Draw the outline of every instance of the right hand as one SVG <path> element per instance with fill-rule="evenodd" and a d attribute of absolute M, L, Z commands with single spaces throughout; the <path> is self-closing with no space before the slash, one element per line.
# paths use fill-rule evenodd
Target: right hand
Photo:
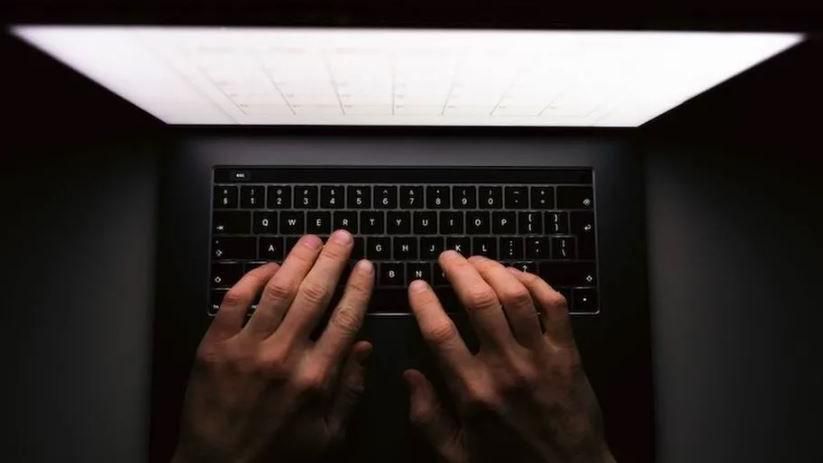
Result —
<path fill-rule="evenodd" d="M 446 314 L 432 289 L 423 281 L 414 281 L 409 289 L 410 304 L 425 339 L 439 361 L 445 381 L 456 407 L 456 416 L 447 412 L 429 380 L 418 370 L 408 370 L 403 374 L 410 390 L 410 418 L 430 443 L 441 460 L 448 463 L 493 462 L 614 463 L 613 458 L 603 436 L 601 415 L 598 402 L 583 370 L 573 336 L 565 299 L 537 276 L 519 271 L 482 257 L 472 257 L 467 260 L 453 250 L 440 255 L 440 264 L 462 303 L 481 344 L 480 350 L 475 356 L 468 350 L 453 322 Z M 538 310 L 545 323 L 545 334 L 541 330 Z"/>

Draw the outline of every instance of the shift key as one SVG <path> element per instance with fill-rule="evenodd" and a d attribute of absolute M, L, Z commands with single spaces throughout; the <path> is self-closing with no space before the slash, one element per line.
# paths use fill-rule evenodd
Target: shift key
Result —
<path fill-rule="evenodd" d="M 217 259 L 257 259 L 257 245 L 255 237 L 222 237 L 220 238 L 214 238 L 212 244 L 212 256 Z"/>
<path fill-rule="evenodd" d="M 563 262 L 552 261 L 548 262 L 541 262 L 539 266 L 539 275 L 552 286 L 592 286 L 596 284 L 596 270 L 594 262 Z"/>

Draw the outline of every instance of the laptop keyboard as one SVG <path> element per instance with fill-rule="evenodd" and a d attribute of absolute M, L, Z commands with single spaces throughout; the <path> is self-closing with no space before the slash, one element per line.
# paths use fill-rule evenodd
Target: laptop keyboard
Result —
<path fill-rule="evenodd" d="M 314 168 L 216 167 L 214 173 L 211 230 L 211 270 L 209 315 L 215 315 L 224 294 L 244 273 L 268 261 L 281 262 L 302 234 L 312 233 L 324 239 L 337 228 L 352 232 L 355 241 L 348 272 L 357 260 L 365 257 L 375 262 L 377 277 L 369 312 L 386 314 L 409 313 L 405 287 L 415 279 L 424 279 L 433 286 L 449 311 L 459 310 L 459 305 L 436 261 L 441 252 L 450 248 L 464 255 L 481 255 L 541 276 L 566 296 L 572 314 L 594 314 L 599 312 L 597 285 L 595 206 L 592 169 L 426 168 Z"/>

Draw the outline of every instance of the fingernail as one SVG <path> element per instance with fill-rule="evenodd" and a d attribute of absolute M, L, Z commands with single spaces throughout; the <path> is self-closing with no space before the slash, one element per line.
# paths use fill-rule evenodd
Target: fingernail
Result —
<path fill-rule="evenodd" d="M 410 291 L 417 293 L 425 291 L 429 288 L 429 286 L 426 281 L 420 280 L 415 280 L 410 283 L 409 287 Z"/>
<path fill-rule="evenodd" d="M 299 241 L 304 245 L 312 249 L 317 249 L 321 247 L 323 243 L 321 239 L 314 235 L 306 235 Z"/>
<path fill-rule="evenodd" d="M 338 230 L 333 233 L 331 239 L 340 244 L 349 245 L 353 240 L 351 235 L 348 231 L 344 230 Z"/>
<path fill-rule="evenodd" d="M 362 259 L 357 263 L 356 268 L 359 272 L 362 272 L 367 274 L 371 274 L 374 270 L 374 266 L 371 261 L 370 261 L 366 259 Z"/>
<path fill-rule="evenodd" d="M 452 250 L 446 250 L 441 253 L 440 257 L 446 259 L 452 259 L 459 255 L 456 251 Z"/>

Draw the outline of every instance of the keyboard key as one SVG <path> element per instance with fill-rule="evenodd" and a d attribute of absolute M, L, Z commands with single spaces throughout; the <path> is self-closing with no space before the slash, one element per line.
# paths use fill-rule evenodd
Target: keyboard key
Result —
<path fill-rule="evenodd" d="M 432 266 L 433 268 L 432 272 L 433 286 L 448 286 L 451 284 L 446 277 L 445 273 L 442 269 L 439 264 L 435 262 Z"/>
<path fill-rule="evenodd" d="M 257 239 L 254 237 L 220 237 L 212 239 L 212 256 L 217 259 L 244 259 L 248 260 L 256 258 L 257 250 Z"/>
<path fill-rule="evenodd" d="M 310 211 L 306 213 L 306 232 L 313 234 L 331 234 L 331 212 L 323 211 Z"/>
<path fill-rule="evenodd" d="M 491 259 L 497 259 L 497 239 L 493 237 L 472 237 L 472 255 L 477 255 L 484 256 Z"/>
<path fill-rule="evenodd" d="M 450 209 L 450 190 L 448 186 L 428 186 L 426 189 L 426 204 L 428 209 Z"/>
<path fill-rule="evenodd" d="M 490 215 L 488 211 L 466 211 L 466 234 L 490 234 Z"/>
<path fill-rule="evenodd" d="M 520 259 L 523 257 L 524 241 L 523 237 L 499 237 L 499 244 L 500 258 L 506 260 L 511 260 Z"/>
<path fill-rule="evenodd" d="M 566 212 L 545 212 L 545 218 L 547 226 L 546 232 L 550 234 L 563 234 L 569 232 L 568 213 Z"/>
<path fill-rule="evenodd" d="M 551 237 L 552 258 L 558 260 L 574 259 L 576 257 L 575 238 L 573 237 Z"/>
<path fill-rule="evenodd" d="M 238 190 L 236 186 L 214 186 L 213 203 L 214 208 L 238 208 Z"/>
<path fill-rule="evenodd" d="M 437 212 L 429 211 L 415 211 L 413 218 L 413 224 L 414 234 L 420 235 L 437 234 Z"/>
<path fill-rule="evenodd" d="M 297 243 L 301 237 L 297 236 L 292 236 L 290 237 L 286 237 L 285 240 L 285 244 L 284 251 L 286 256 L 289 256 L 288 255 Z"/>
<path fill-rule="evenodd" d="M 505 187 L 505 209 L 526 209 L 529 207 L 528 196 L 528 187 Z"/>
<path fill-rule="evenodd" d="M 303 185 L 301 186 L 295 186 L 294 191 L 294 209 L 314 209 L 318 207 L 318 189 L 316 185 Z"/>
<path fill-rule="evenodd" d="M 578 186 L 559 186 L 557 189 L 557 207 L 560 209 L 591 209 L 594 205 L 593 191 L 592 187 Z"/>
<path fill-rule="evenodd" d="M 390 247 L 391 245 L 391 239 L 387 237 L 369 237 L 367 240 L 366 254 L 369 260 L 385 260 L 390 259 L 391 251 Z"/>
<path fill-rule="evenodd" d="M 414 260 L 418 259 L 417 241 L 417 237 L 393 237 L 393 256 L 394 260 Z"/>
<path fill-rule="evenodd" d="M 411 213 L 403 211 L 391 211 L 386 213 L 386 224 L 387 234 L 411 234 Z"/>
<path fill-rule="evenodd" d="M 384 262 L 379 265 L 380 269 L 379 272 L 379 284 L 382 286 L 399 286 L 405 284 L 404 271 L 404 265 L 401 263 L 394 263 Z"/>
<path fill-rule="evenodd" d="M 273 211 L 255 211 L 253 216 L 254 232 L 256 234 L 272 234 L 276 233 L 277 223 L 277 213 Z"/>
<path fill-rule="evenodd" d="M 547 281 L 551 286 L 591 286 L 596 284 L 595 266 L 593 262 L 572 262 L 551 261 L 539 263 L 539 275 Z"/>
<path fill-rule="evenodd" d="M 593 288 L 575 288 L 572 290 L 571 309 L 572 312 L 587 313 L 594 313 L 599 310 L 597 294 L 596 290 Z"/>
<path fill-rule="evenodd" d="M 397 186 L 374 186 L 374 207 L 378 209 L 393 209 L 397 208 Z"/>
<path fill-rule="evenodd" d="M 284 256 L 284 239 L 281 237 L 260 237 L 259 246 L 258 258 L 263 260 L 274 261 L 281 261 Z"/>
<path fill-rule="evenodd" d="M 214 263 L 211 267 L 211 284 L 212 288 L 231 288 L 243 275 L 243 267 L 241 263 Z"/>
<path fill-rule="evenodd" d="M 343 186 L 320 186 L 320 207 L 326 209 L 340 209 L 345 206 L 344 197 L 344 192 L 345 190 Z"/>
<path fill-rule="evenodd" d="M 353 211 L 335 211 L 333 214 L 332 228 L 335 230 L 344 229 L 353 234 L 357 233 L 358 229 L 357 212 Z"/>
<path fill-rule="evenodd" d="M 267 189 L 267 207 L 271 209 L 289 209 L 292 205 L 291 195 L 292 191 L 290 186 L 282 185 L 270 185 Z"/>
<path fill-rule="evenodd" d="M 347 186 L 347 207 L 354 209 L 367 209 L 371 207 L 371 186 Z"/>
<path fill-rule="evenodd" d="M 446 240 L 446 249 L 454 250 L 466 257 L 470 256 L 471 248 L 470 237 L 447 237 Z"/>
<path fill-rule="evenodd" d="M 595 243 L 594 211 L 576 211 L 571 213 L 570 217 L 571 225 L 571 232 L 577 235 L 578 241 L 578 254 L 581 259 L 595 259 Z"/>
<path fill-rule="evenodd" d="M 442 211 L 439 216 L 440 226 L 440 234 L 460 234 L 464 233 L 463 224 L 463 213 L 461 212 Z"/>
<path fill-rule="evenodd" d="M 365 237 L 354 236 L 354 242 L 351 254 L 350 259 L 354 260 L 358 260 L 362 259 L 366 257 L 365 252 Z"/>
<path fill-rule="evenodd" d="M 527 261 L 516 262 L 512 263 L 512 266 L 523 272 L 531 273 L 534 274 L 538 274 L 538 267 L 535 262 Z"/>
<path fill-rule="evenodd" d="M 384 221 L 385 219 L 384 212 L 380 211 L 364 211 L 360 213 L 360 234 L 384 234 Z"/>
<path fill-rule="evenodd" d="M 530 188 L 530 203 L 532 208 L 537 209 L 554 209 L 554 189 L 549 186 L 534 186 Z"/>
<path fill-rule="evenodd" d="M 248 211 L 214 211 L 213 216 L 213 222 L 212 227 L 215 234 L 244 234 L 249 233 L 251 216 Z"/>
<path fill-rule="evenodd" d="M 542 213 L 538 212 L 518 212 L 519 224 L 519 234 L 543 234 L 543 218 Z"/>
<path fill-rule="evenodd" d="M 208 310 L 208 315 L 212 316 L 216 315 L 219 310 L 221 304 L 225 295 L 228 291 L 226 288 L 221 290 L 212 290 L 210 294 L 210 300 Z"/>
<path fill-rule="evenodd" d="M 244 186 L 246 185 L 240 187 L 240 207 L 248 209 L 261 208 L 265 207 L 265 186 Z"/>
<path fill-rule="evenodd" d="M 301 235 L 305 234 L 304 211 L 284 211 L 280 213 L 279 226 L 280 233 L 284 235 Z"/>
<path fill-rule="evenodd" d="M 429 259 L 433 260 L 437 259 L 444 249 L 443 246 L 443 237 L 420 237 L 420 255 L 421 259 Z"/>
<path fill-rule="evenodd" d="M 527 237 L 525 240 L 525 256 L 530 259 L 549 259 L 549 242 L 548 238 L 540 237 Z"/>
<path fill-rule="evenodd" d="M 399 188 L 400 202 L 400 208 L 405 209 L 423 209 L 423 187 L 419 186 L 402 186 Z"/>
<path fill-rule="evenodd" d="M 426 262 L 417 262 L 411 263 L 412 262 L 406 264 L 406 278 L 407 276 L 406 284 L 408 284 L 415 280 L 423 280 L 432 285 L 432 267 L 430 263 Z"/>
<path fill-rule="evenodd" d="M 476 187 L 472 186 L 454 186 L 452 188 L 453 194 L 452 203 L 455 209 L 475 209 L 477 204 L 476 197 L 477 194 Z"/>
<path fill-rule="evenodd" d="M 496 186 L 482 186 L 478 188 L 478 204 L 480 209 L 503 209 L 503 192 L 502 187 Z"/>
<path fill-rule="evenodd" d="M 492 233 L 497 234 L 516 234 L 516 212 L 496 211 L 492 213 Z"/>

